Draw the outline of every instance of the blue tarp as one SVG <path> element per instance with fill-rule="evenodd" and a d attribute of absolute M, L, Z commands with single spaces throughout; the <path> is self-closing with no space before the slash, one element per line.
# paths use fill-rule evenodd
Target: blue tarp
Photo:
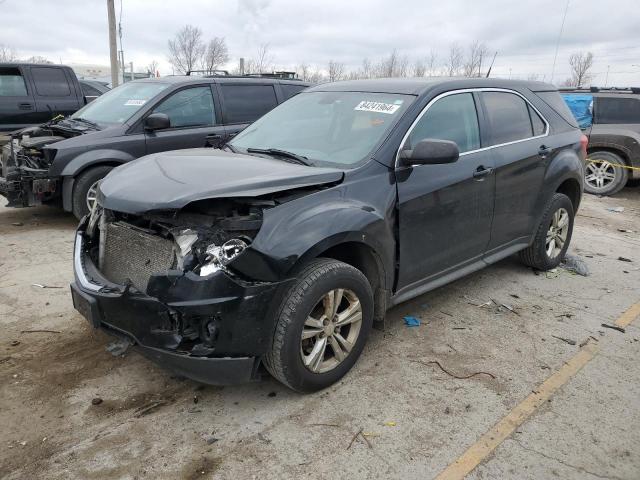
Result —
<path fill-rule="evenodd" d="M 576 119 L 581 129 L 587 128 L 592 125 L 593 115 L 593 95 L 577 94 L 563 94 L 562 96 L 565 102 L 566 103 Z"/>

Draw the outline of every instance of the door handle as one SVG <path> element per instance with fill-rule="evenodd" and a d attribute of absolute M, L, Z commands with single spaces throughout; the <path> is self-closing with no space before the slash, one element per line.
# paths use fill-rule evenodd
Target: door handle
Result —
<path fill-rule="evenodd" d="M 543 158 L 544 158 L 551 152 L 551 148 L 550 148 L 545 145 L 541 145 L 538 152 L 539 156 L 540 156 Z"/>
<path fill-rule="evenodd" d="M 31 110 L 33 109 L 33 105 L 29 103 L 19 103 L 18 106 L 20 110 Z"/>
<path fill-rule="evenodd" d="M 482 165 L 481 165 L 474 171 L 473 176 L 475 178 L 479 178 L 481 179 L 486 176 L 492 173 L 493 172 L 493 168 L 487 168 Z"/>

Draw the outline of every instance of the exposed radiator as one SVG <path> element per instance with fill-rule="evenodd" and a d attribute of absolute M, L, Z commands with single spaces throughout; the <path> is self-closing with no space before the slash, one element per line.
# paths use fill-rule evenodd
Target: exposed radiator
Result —
<path fill-rule="evenodd" d="M 149 279 L 152 274 L 165 272 L 175 266 L 174 243 L 159 236 L 146 233 L 122 222 L 111 222 L 102 231 L 100 259 L 101 259 L 100 269 L 103 275 L 112 282 L 122 285 L 129 279 L 138 290 L 146 292 Z"/>

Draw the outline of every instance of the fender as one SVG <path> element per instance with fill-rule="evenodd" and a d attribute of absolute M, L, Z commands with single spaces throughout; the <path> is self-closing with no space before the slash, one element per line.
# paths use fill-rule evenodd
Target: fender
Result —
<path fill-rule="evenodd" d="M 137 158 L 129 153 L 120 150 L 110 149 L 98 149 L 96 150 L 89 150 L 81 153 L 67 163 L 60 174 L 60 176 L 77 176 L 83 170 L 91 166 L 98 164 L 107 164 L 118 165 L 128 162 Z"/>
<path fill-rule="evenodd" d="M 310 195 L 269 210 L 264 210 L 263 224 L 260 231 L 249 248 L 229 265 L 247 277 L 265 281 L 275 281 L 287 277 L 295 267 L 301 263 L 316 257 L 325 250 L 343 243 L 350 242 L 360 243 L 367 246 L 378 256 L 383 268 L 384 285 L 392 285 L 393 263 L 395 248 L 393 203 L 395 199 L 395 191 L 390 185 L 387 192 L 378 192 L 379 203 L 385 207 L 379 208 L 365 204 L 360 201 L 346 199 L 343 193 L 344 188 L 336 188 Z"/>

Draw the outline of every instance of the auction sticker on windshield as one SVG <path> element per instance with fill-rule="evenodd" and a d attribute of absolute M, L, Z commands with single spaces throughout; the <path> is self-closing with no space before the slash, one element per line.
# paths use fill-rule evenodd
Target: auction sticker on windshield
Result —
<path fill-rule="evenodd" d="M 139 106 L 143 105 L 146 101 L 147 100 L 130 99 L 126 101 L 124 105 L 127 106 Z"/>
<path fill-rule="evenodd" d="M 364 111 L 389 114 L 393 114 L 402 106 L 399 104 L 392 104 L 379 102 L 367 101 L 362 101 L 353 109 L 359 111 Z"/>

